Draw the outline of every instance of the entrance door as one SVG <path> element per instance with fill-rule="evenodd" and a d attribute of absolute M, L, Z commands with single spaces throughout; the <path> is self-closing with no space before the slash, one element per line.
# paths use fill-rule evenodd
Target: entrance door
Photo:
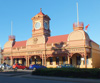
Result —
<path fill-rule="evenodd" d="M 76 56 L 76 64 L 79 65 L 81 64 L 81 56 Z"/>
<path fill-rule="evenodd" d="M 35 59 L 35 64 L 37 64 L 37 59 Z"/>

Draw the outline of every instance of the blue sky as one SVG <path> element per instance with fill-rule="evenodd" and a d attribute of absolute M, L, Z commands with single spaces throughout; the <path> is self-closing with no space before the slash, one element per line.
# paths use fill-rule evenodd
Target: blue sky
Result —
<path fill-rule="evenodd" d="M 32 22 L 31 18 L 36 15 L 36 14 L 40 12 L 40 8 L 42 8 L 43 13 L 48 15 L 51 19 L 50 23 L 51 35 L 51 36 L 67 34 L 71 33 L 73 30 L 73 23 L 77 21 L 77 11 L 76 2 L 78 2 L 79 10 L 79 20 L 80 22 L 84 22 L 84 26 L 85 26 L 89 24 L 91 25 L 88 28 L 88 32 L 87 32 L 92 40 L 99 44 L 100 44 L 100 37 L 99 39 L 100 33 L 100 0 L 0 0 L 0 43 L 2 48 L 3 48 L 5 43 L 8 41 L 8 37 L 11 33 L 11 21 L 13 21 L 13 35 L 17 36 L 16 37 L 16 41 L 20 41 L 30 39 L 28 38 L 32 37 Z"/>

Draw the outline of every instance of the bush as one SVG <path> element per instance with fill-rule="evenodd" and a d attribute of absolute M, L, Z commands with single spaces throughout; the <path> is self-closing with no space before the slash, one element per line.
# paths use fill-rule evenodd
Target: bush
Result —
<path fill-rule="evenodd" d="M 47 76 L 51 76 L 64 77 L 78 78 L 91 78 L 100 79 L 100 69 L 86 69 L 72 68 L 48 68 L 46 69 L 37 69 L 37 70 L 32 72 L 32 75 L 36 75 Z"/>
<path fill-rule="evenodd" d="M 0 68 L 0 72 L 4 71 L 2 70 L 4 69 Z"/>

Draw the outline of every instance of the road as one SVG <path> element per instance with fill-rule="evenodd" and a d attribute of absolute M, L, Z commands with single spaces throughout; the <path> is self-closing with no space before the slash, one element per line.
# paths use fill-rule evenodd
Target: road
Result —
<path fill-rule="evenodd" d="M 12 77 L 0 76 L 0 83 L 79 83 L 77 82 L 71 82 L 59 81 L 49 80 L 35 79 L 26 78 L 16 77 Z"/>
<path fill-rule="evenodd" d="M 31 78 L 27 78 L 23 77 L 26 76 L 30 75 L 32 71 L 25 71 L 27 70 L 21 71 L 23 70 L 19 70 L 16 72 L 0 72 L 0 83 L 79 83 L 77 82 L 69 82 L 63 81 L 51 80 L 43 79 Z"/>
<path fill-rule="evenodd" d="M 100 83 L 100 80 L 99 79 L 95 80 L 97 79 L 82 79 L 74 78 L 76 79 L 72 78 L 68 78 L 54 77 L 40 76 L 31 75 L 32 70 L 19 70 L 15 71 L 11 70 L 7 70 L 7 71 L 0 72 L 0 83 L 43 83 L 41 82 L 48 83 Z"/>

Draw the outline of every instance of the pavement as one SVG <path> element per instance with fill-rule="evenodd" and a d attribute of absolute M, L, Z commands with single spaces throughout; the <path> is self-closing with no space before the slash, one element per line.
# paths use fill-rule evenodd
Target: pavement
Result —
<path fill-rule="evenodd" d="M 76 78 L 72 78 L 58 77 L 53 77 L 45 76 L 41 76 L 31 75 L 31 72 L 33 71 L 17 71 L 12 73 L 11 71 L 11 73 L 8 71 L 4 72 L 0 72 L 0 76 L 4 76 L 15 77 L 27 78 L 32 79 L 36 79 L 49 80 L 62 81 L 71 82 L 75 82 L 88 83 L 100 83 L 100 79 L 86 79 Z M 7 72 L 8 72 L 8 73 L 7 74 Z"/>
<path fill-rule="evenodd" d="M 25 78 L 29 78 L 33 79 L 31 78 L 40 79 L 52 80 L 59 81 L 66 81 L 69 82 L 67 81 L 71 82 L 75 82 L 88 83 L 100 83 L 100 79 L 88 79 L 74 78 L 69 78 L 59 77 L 55 77 L 43 76 L 29 75 L 25 76 L 21 76 Z"/>

